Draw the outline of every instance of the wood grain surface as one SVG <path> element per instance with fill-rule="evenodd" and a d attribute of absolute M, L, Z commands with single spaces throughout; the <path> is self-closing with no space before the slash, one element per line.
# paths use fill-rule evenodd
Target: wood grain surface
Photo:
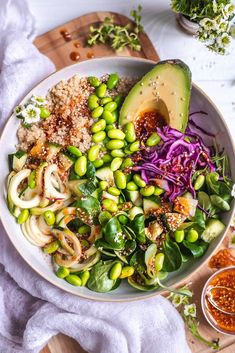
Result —
<path fill-rule="evenodd" d="M 90 13 L 73 20 L 51 31 L 44 34 L 36 39 L 34 43 L 42 53 L 48 56 L 55 64 L 57 69 L 60 69 L 79 61 L 90 59 L 94 57 L 115 56 L 131 56 L 149 59 L 155 61 L 159 61 L 159 57 L 148 36 L 144 33 L 140 33 L 140 39 L 142 50 L 138 52 L 126 48 L 120 52 L 116 52 L 109 47 L 102 45 L 95 45 L 93 48 L 86 45 L 90 26 L 97 26 L 107 17 L 112 17 L 115 23 L 122 25 L 133 24 L 133 22 L 125 16 L 120 14 L 108 12 L 96 12 L 94 13 Z"/>
<path fill-rule="evenodd" d="M 73 63 L 90 59 L 94 57 L 115 56 L 131 56 L 149 59 L 158 62 L 160 58 L 148 37 L 145 33 L 140 35 L 142 50 L 139 52 L 132 51 L 126 48 L 122 51 L 118 53 L 104 45 L 96 45 L 92 48 L 87 46 L 86 43 L 90 25 L 98 26 L 105 17 L 113 17 L 115 23 L 122 25 L 129 23 L 133 23 L 127 17 L 120 14 L 107 12 L 96 12 L 82 16 L 63 25 L 39 37 L 35 40 L 35 44 L 41 52 L 49 57 L 54 63 L 58 70 Z M 197 305 L 200 322 L 200 330 L 209 340 L 220 338 L 221 348 L 220 353 L 235 353 L 235 340 L 234 336 L 229 336 L 220 334 L 208 325 L 201 310 L 200 303 L 201 292 L 204 284 L 212 272 L 206 265 L 191 277 L 192 287 L 195 294 L 195 301 Z M 62 334 L 59 334 L 51 339 L 41 353 L 86 353 L 76 341 Z M 187 332 L 187 338 L 193 353 L 209 353 L 214 351 L 193 338 L 191 334 Z M 228 234 L 223 243 L 222 247 L 226 247 L 228 242 L 228 238 L 230 234 Z M 71 59 L 71 56 L 75 56 L 76 60 Z M 70 53 L 76 53 L 73 55 Z"/>

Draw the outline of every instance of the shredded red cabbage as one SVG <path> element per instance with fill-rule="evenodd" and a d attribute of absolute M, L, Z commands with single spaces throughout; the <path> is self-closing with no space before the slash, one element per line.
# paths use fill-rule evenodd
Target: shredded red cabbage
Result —
<path fill-rule="evenodd" d="M 192 177 L 195 172 L 204 168 L 207 167 L 209 171 L 215 171 L 216 169 L 211 159 L 211 152 L 209 148 L 204 145 L 201 137 L 188 128 L 185 134 L 168 126 L 165 126 L 161 128 L 157 128 L 157 132 L 162 141 L 156 146 L 151 148 L 146 148 L 139 152 L 137 160 L 137 165 L 132 169 L 140 172 L 143 179 L 147 184 L 152 183 L 158 185 L 166 190 L 165 197 L 172 201 L 177 197 L 189 190 L 195 198 L 195 191 L 192 184 Z"/>

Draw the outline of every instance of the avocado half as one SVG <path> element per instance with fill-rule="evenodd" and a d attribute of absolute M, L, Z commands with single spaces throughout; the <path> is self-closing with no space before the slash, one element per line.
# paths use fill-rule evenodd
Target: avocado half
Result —
<path fill-rule="evenodd" d="M 156 111 L 162 115 L 166 123 L 172 127 L 182 132 L 187 128 L 191 90 L 191 72 L 188 66 L 180 60 L 176 59 L 177 60 L 171 60 L 161 61 L 138 82 L 135 85 L 131 90 L 125 99 L 120 111 L 119 124 L 122 126 L 129 122 L 135 122 L 137 118 L 147 111 Z"/>

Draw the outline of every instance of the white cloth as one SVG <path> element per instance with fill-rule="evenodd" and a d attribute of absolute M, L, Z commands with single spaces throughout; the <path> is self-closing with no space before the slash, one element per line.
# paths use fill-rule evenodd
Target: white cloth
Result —
<path fill-rule="evenodd" d="M 145 301 L 128 303 L 101 303 L 85 300 L 62 291 L 43 279 L 27 265 L 13 247 L 1 226 L 0 231 L 1 246 L 0 257 L 0 353 L 31 353 L 38 352 L 52 336 L 60 332 L 72 337 L 78 341 L 85 350 L 91 353 L 180 353 L 190 353 L 185 337 L 185 333 L 183 321 L 177 312 L 168 301 L 160 296 Z M 15 105 L 34 84 L 54 70 L 52 63 L 45 57 L 40 54 L 27 38 L 32 38 L 34 31 L 34 20 L 30 14 L 25 0 L 0 0 L 0 54 L 0 121 L 2 125 Z"/>

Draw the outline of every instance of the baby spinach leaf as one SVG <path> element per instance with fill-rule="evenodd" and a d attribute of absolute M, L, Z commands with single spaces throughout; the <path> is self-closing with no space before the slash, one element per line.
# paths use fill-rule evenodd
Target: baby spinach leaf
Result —
<path fill-rule="evenodd" d="M 74 205 L 75 207 L 84 209 L 87 213 L 93 216 L 97 216 L 100 210 L 100 205 L 99 201 L 95 198 L 91 196 L 83 196 L 74 203 Z"/>
<path fill-rule="evenodd" d="M 194 257 L 194 258 L 198 258 L 202 256 L 206 251 L 208 247 L 208 243 L 207 243 L 202 240 L 196 241 L 198 242 L 191 243 L 186 240 L 184 240 L 183 243 L 184 246 L 191 252 Z"/>
<path fill-rule="evenodd" d="M 142 214 L 137 214 L 133 220 L 131 222 L 131 227 L 135 233 L 136 237 L 136 238 L 140 243 L 144 243 L 146 242 L 145 229 L 145 216 Z"/>
<path fill-rule="evenodd" d="M 110 291 L 114 286 L 116 281 L 110 279 L 109 276 L 109 272 L 114 264 L 115 262 L 111 260 L 103 262 L 104 261 L 99 261 L 92 269 L 90 273 L 90 277 L 87 283 L 87 287 L 91 290 L 96 292 L 100 292 L 102 293 Z"/>
<path fill-rule="evenodd" d="M 115 217 L 114 217 L 110 219 L 106 224 L 103 231 L 104 233 L 104 237 L 107 243 L 108 243 L 116 250 L 121 250 L 125 247 L 125 243 L 123 234 L 121 226 L 117 218 Z"/>
<path fill-rule="evenodd" d="M 208 210 L 210 209 L 211 205 L 211 203 L 209 195 L 203 191 L 199 191 L 197 197 L 198 195 L 198 200 L 199 204 L 203 209 Z"/>
<path fill-rule="evenodd" d="M 195 214 L 194 219 L 195 223 L 201 227 L 201 228 L 205 229 L 205 225 L 206 217 L 204 212 L 197 208 Z"/>
<path fill-rule="evenodd" d="M 228 202 L 229 203 L 230 203 L 232 199 L 231 194 L 232 185 L 224 183 L 225 182 L 220 182 L 220 187 L 219 194 L 223 199 L 224 200 Z"/>
<path fill-rule="evenodd" d="M 171 272 L 175 271 L 180 268 L 180 267 L 182 263 L 182 259 L 179 247 L 175 242 L 171 241 L 171 240 L 168 234 L 165 241 L 163 244 L 163 250 L 165 255 L 164 260 L 162 271 Z"/>
<path fill-rule="evenodd" d="M 88 160 L 87 163 L 87 169 L 86 176 L 89 178 L 93 178 L 95 176 L 96 170 L 93 164 L 93 163 Z"/>
<path fill-rule="evenodd" d="M 86 182 L 82 184 L 78 187 L 80 191 L 81 191 L 83 195 L 88 196 L 92 194 L 97 188 L 98 186 L 98 182 L 96 178 L 92 178 L 94 179 L 90 179 Z"/>
<path fill-rule="evenodd" d="M 214 194 L 210 196 L 211 201 L 213 206 L 216 207 L 222 211 L 228 211 L 230 210 L 230 206 L 228 202 L 224 200 L 223 199 L 223 198 L 217 195 Z"/>
<path fill-rule="evenodd" d="M 206 175 L 206 183 L 208 190 L 210 193 L 214 193 L 219 194 L 219 174 L 216 172 L 211 172 Z"/>

